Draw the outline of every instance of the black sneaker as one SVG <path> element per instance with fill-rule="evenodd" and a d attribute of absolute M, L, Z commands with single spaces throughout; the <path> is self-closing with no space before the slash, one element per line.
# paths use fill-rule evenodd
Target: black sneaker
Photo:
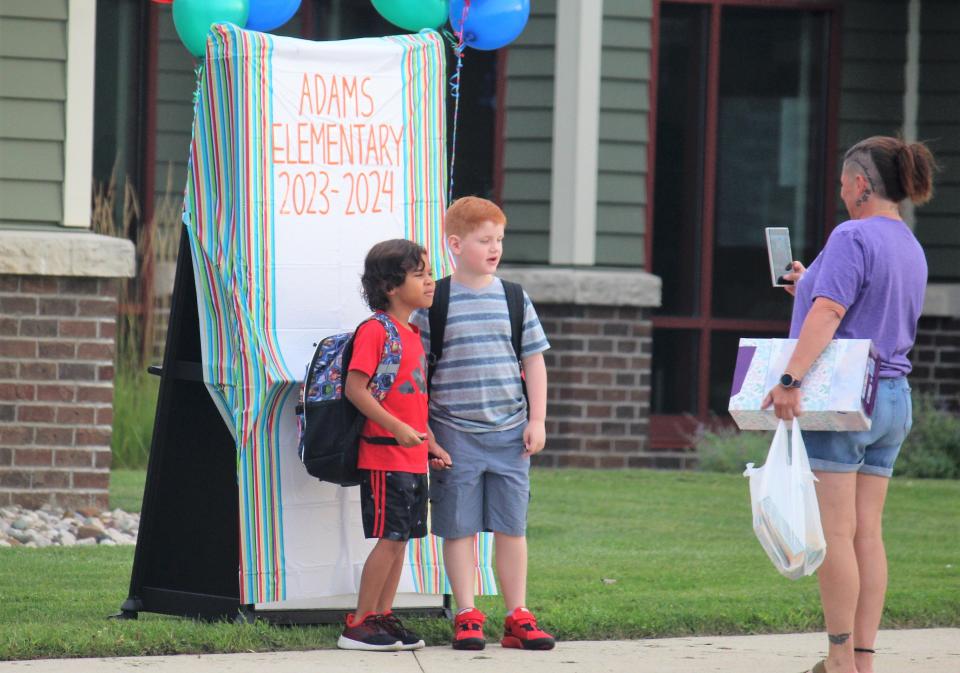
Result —
<path fill-rule="evenodd" d="M 400 650 L 414 650 L 423 648 L 426 644 L 420 636 L 406 628 L 398 617 L 390 611 L 380 616 L 380 621 L 384 629 L 392 636 L 399 639 L 402 644 Z"/>
<path fill-rule="evenodd" d="M 346 626 L 338 640 L 337 647 L 341 649 L 371 651 L 396 651 L 402 648 L 403 643 L 395 636 L 387 632 L 381 620 L 381 616 L 370 612 L 362 622 L 357 623 L 353 621 L 356 615 L 348 614 L 346 618 Z"/>

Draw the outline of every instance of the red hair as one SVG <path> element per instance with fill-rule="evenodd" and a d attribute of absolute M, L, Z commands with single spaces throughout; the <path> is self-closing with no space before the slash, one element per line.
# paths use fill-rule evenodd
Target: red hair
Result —
<path fill-rule="evenodd" d="M 506 225 L 507 221 L 504 213 L 495 203 L 483 198 L 472 196 L 466 196 L 455 200 L 447 209 L 444 221 L 444 231 L 446 236 L 454 235 L 462 238 L 488 221 L 497 224 Z"/>

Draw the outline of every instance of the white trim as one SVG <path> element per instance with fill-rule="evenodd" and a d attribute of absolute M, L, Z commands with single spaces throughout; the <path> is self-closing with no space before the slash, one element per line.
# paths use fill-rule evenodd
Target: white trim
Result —
<path fill-rule="evenodd" d="M 929 317 L 939 317 L 960 318 L 960 284 L 944 284 L 928 284 L 925 295 L 925 299 L 922 311 L 922 316 Z"/>
<path fill-rule="evenodd" d="M 63 196 L 63 225 L 70 227 L 90 227 L 93 149 L 93 141 L 96 3 L 90 0 L 69 0 L 67 34 L 66 85 Z"/>
<path fill-rule="evenodd" d="M 21 229 L 0 229 L 0 275 L 64 276 L 74 277 L 128 278 L 135 274 L 135 258 L 134 245 L 130 240 L 94 234 L 86 231 L 27 230 Z"/>
<path fill-rule="evenodd" d="M 906 43 L 905 78 L 904 82 L 903 137 L 906 142 L 916 142 L 918 137 L 919 82 L 920 74 L 920 49 L 921 35 L 920 24 L 921 0 L 909 0 L 907 8 L 908 18 L 907 24 Z M 913 203 L 907 199 L 902 206 L 902 215 L 906 223 L 913 229 L 915 222 L 915 211 Z"/>
<path fill-rule="evenodd" d="M 555 50 L 551 202 L 550 233 L 550 264 L 591 265 L 595 263 L 599 108 L 603 0 L 557 0 L 557 10 Z"/>
<path fill-rule="evenodd" d="M 659 277 L 644 271 L 615 268 L 535 266 L 512 267 L 506 266 L 499 269 L 497 275 L 504 279 L 520 283 L 533 301 L 537 303 L 614 306 L 657 307 L 661 305 L 662 283 Z"/>

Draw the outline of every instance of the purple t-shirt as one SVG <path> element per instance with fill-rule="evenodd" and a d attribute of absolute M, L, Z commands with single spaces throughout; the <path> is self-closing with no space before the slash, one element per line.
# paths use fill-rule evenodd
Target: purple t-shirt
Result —
<path fill-rule="evenodd" d="M 900 220 L 879 216 L 866 219 L 846 221 L 835 228 L 823 249 L 797 284 L 789 337 L 797 338 L 804 320 L 815 299 L 821 297 L 833 300 L 848 309 L 834 337 L 843 339 L 868 338 L 872 340 L 881 360 L 880 377 L 891 378 L 907 374 L 913 369 L 906 355 L 914 345 L 918 320 L 923 305 L 928 269 L 923 250 L 908 226 Z"/>

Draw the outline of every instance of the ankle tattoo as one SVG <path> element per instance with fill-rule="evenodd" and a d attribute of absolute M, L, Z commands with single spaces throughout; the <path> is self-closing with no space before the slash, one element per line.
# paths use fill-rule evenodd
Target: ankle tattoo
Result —
<path fill-rule="evenodd" d="M 828 638 L 830 643 L 836 645 L 842 645 L 846 643 L 850 637 L 852 633 L 828 634 Z"/>

